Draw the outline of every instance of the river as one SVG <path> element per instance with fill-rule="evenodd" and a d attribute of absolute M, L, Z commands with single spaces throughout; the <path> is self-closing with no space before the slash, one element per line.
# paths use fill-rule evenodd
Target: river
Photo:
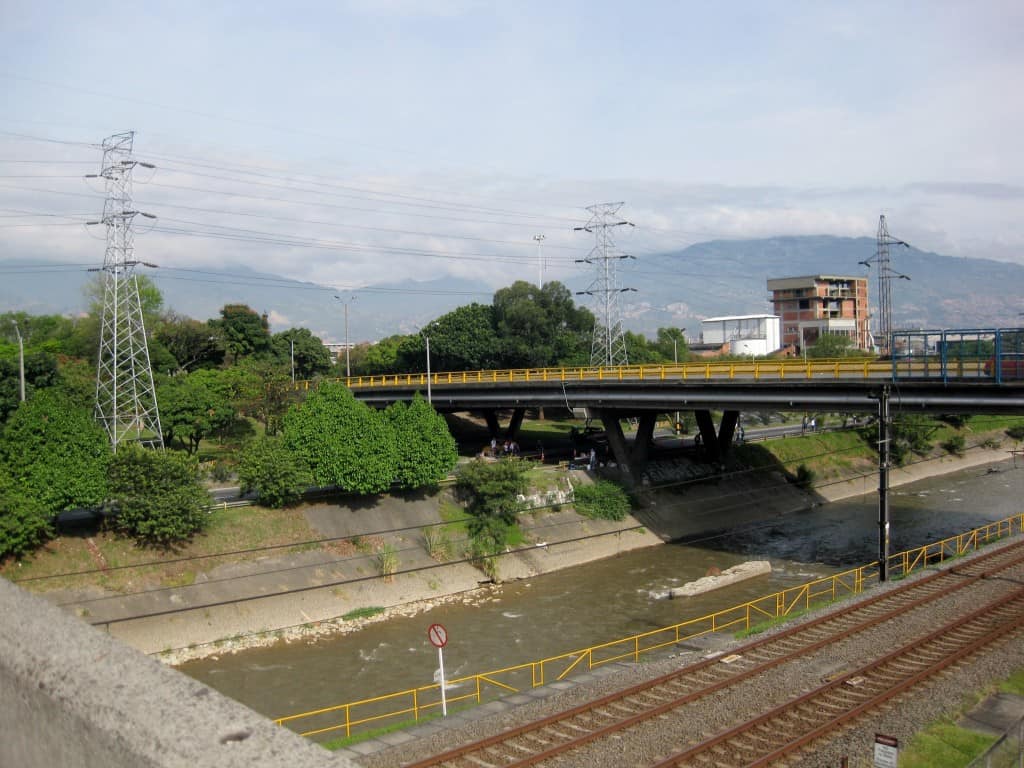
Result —
<path fill-rule="evenodd" d="M 426 635 L 428 625 L 437 622 L 447 627 L 449 640 L 444 655 L 448 679 L 530 661 L 683 621 L 877 559 L 877 498 L 870 494 L 678 544 L 657 546 L 569 569 L 495 587 L 467 603 L 446 604 L 414 617 L 399 617 L 376 623 L 352 634 L 252 650 L 186 663 L 179 670 L 272 718 L 430 684 L 438 658 Z M 923 545 L 1020 512 L 1024 503 L 1024 470 L 1006 462 L 969 469 L 890 490 L 893 553 Z M 658 596 L 667 589 L 752 558 L 771 560 L 773 574 L 696 598 L 669 600 Z"/>

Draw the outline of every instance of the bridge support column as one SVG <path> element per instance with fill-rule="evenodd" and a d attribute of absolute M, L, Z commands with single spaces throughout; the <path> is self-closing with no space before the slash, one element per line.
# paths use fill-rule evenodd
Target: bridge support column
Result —
<path fill-rule="evenodd" d="M 740 412 L 735 410 L 728 410 L 724 411 L 718 430 L 716 429 L 709 410 L 695 410 L 694 413 L 705 455 L 709 461 L 720 462 L 728 453 L 734 435 Z"/>
<path fill-rule="evenodd" d="M 509 425 L 505 432 L 504 437 L 508 439 L 515 439 L 521 427 L 525 414 L 525 407 L 518 407 L 513 410 Z M 502 432 L 498 418 L 496 409 L 488 409 L 481 412 L 487 424 L 490 437 L 495 438 L 502 437 Z"/>
<path fill-rule="evenodd" d="M 518 407 L 513 410 L 510 422 L 506 433 L 509 439 L 515 439 L 521 427 L 525 414 L 526 409 L 523 407 Z"/>
<path fill-rule="evenodd" d="M 500 427 L 497 416 L 497 412 L 493 409 L 489 409 L 482 412 L 488 428 L 489 436 L 496 439 L 500 436 Z"/>
<path fill-rule="evenodd" d="M 628 485 L 632 485 L 641 477 L 646 465 L 657 417 L 656 413 L 645 413 L 640 416 L 636 435 L 633 442 L 632 449 L 628 446 L 621 427 L 622 412 L 610 409 L 595 410 L 595 416 L 601 420 L 607 436 L 612 457 L 620 468 L 622 480 Z"/>
<path fill-rule="evenodd" d="M 646 466 L 653 438 L 654 429 L 658 414 L 651 412 L 646 412 L 639 417 L 638 426 L 633 446 L 630 469 L 634 477 L 640 478 Z"/>

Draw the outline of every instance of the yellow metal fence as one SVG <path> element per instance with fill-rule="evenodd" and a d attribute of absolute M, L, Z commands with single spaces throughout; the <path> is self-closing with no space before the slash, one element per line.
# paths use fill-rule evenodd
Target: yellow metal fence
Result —
<path fill-rule="evenodd" d="M 757 381 L 891 378 L 894 372 L 893 363 L 869 358 L 846 358 L 829 360 L 710 361 L 673 364 L 637 365 L 606 367 L 557 367 L 553 368 L 436 372 L 430 374 L 431 385 L 465 385 L 495 383 L 516 383 L 574 381 L 692 381 L 745 379 Z M 428 376 L 424 373 L 402 373 L 371 376 L 354 376 L 295 382 L 293 386 L 297 391 L 314 388 L 324 381 L 341 382 L 351 389 L 426 386 Z M 922 359 L 898 363 L 899 376 L 939 376 L 941 369 L 937 363 Z M 984 377 L 984 360 L 960 361 L 956 372 L 958 377 Z"/>
<path fill-rule="evenodd" d="M 724 631 L 737 633 L 858 595 L 878 579 L 878 561 L 800 585 L 685 622 L 536 661 L 454 679 L 447 680 L 446 697 L 448 706 L 476 705 L 513 693 L 565 679 L 577 671 L 588 671 L 615 661 L 639 661 L 641 656 L 698 637 Z M 274 722 L 298 730 L 302 735 L 347 737 L 376 728 L 418 721 L 441 712 L 440 684 L 435 684 L 278 718 Z M 1024 532 L 1024 512 L 946 539 L 889 556 L 889 578 L 899 578 L 974 551 L 986 544 Z"/>

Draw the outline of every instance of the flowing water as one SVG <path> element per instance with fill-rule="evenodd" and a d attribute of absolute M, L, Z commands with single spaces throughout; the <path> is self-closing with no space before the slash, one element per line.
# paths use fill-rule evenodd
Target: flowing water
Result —
<path fill-rule="evenodd" d="M 370 625 L 360 631 L 307 643 L 285 644 L 187 663 L 179 669 L 272 718 L 433 683 L 438 658 L 426 635 L 429 624 L 442 623 L 448 631 L 444 670 L 448 679 L 527 662 L 683 621 L 877 559 L 877 497 L 866 495 L 681 544 L 657 546 L 565 570 L 495 587 L 469 602 L 444 605 L 414 617 L 400 617 Z M 890 490 L 891 553 L 922 545 L 1020 512 L 1024 504 L 1024 469 L 1005 462 L 992 472 L 986 465 Z M 694 598 L 671 600 L 661 597 L 667 589 L 750 559 L 770 559 L 773 574 Z"/>

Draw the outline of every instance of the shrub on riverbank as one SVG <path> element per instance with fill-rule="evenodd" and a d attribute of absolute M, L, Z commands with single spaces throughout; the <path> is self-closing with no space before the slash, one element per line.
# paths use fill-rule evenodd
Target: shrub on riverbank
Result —
<path fill-rule="evenodd" d="M 599 480 L 592 484 L 578 486 L 574 491 L 574 499 L 576 511 L 580 514 L 592 518 L 619 521 L 624 519 L 629 514 L 631 507 L 630 498 L 622 488 L 615 483 L 605 480 Z"/>

